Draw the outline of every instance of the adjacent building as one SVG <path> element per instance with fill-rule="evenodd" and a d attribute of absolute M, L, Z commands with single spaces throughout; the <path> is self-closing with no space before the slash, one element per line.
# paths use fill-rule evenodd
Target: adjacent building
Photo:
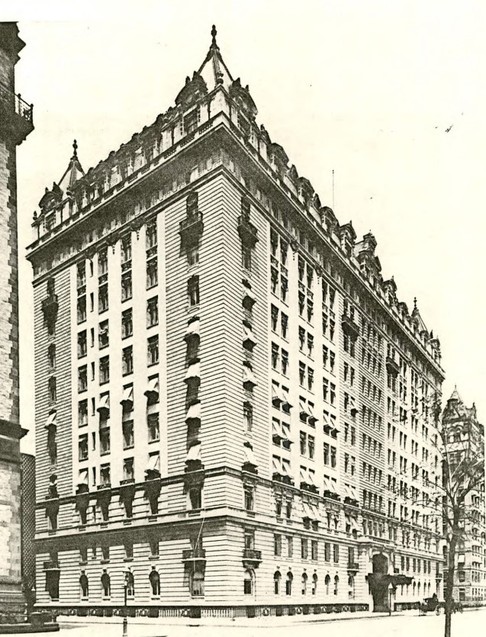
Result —
<path fill-rule="evenodd" d="M 16 23 L 0 22 L 0 342 L 0 547 L 0 621 L 21 620 L 24 615 L 25 601 L 22 593 L 21 570 L 21 464 L 19 441 L 26 432 L 20 425 L 19 400 L 18 280 L 17 207 L 17 187 L 16 148 L 33 129 L 32 106 L 25 103 L 15 91 L 15 67 L 24 43 L 19 37 Z"/>
<path fill-rule="evenodd" d="M 464 503 L 463 523 L 464 533 L 456 549 L 455 579 L 453 593 L 453 599 L 465 605 L 484 605 L 486 598 L 486 522 L 484 468 L 474 487 L 467 493 Z M 467 407 L 455 388 L 447 403 L 442 416 L 443 438 L 446 448 L 445 458 L 447 462 L 446 470 L 452 475 L 451 484 L 461 489 L 463 470 L 475 462 L 475 458 L 484 458 L 485 445 L 484 426 L 479 422 L 475 405 Z"/>
<path fill-rule="evenodd" d="M 439 340 L 426 328 L 416 304 L 411 310 L 397 298 L 395 280 L 383 278 L 372 233 L 358 239 L 351 223 L 341 224 L 257 119 L 257 108 L 247 87 L 234 78 L 222 58 L 213 27 L 211 45 L 202 65 L 185 83 L 171 108 L 88 172 L 83 171 L 76 145 L 64 176 L 43 194 L 34 222 L 35 239 L 28 253 L 34 269 L 37 492 L 36 497 L 37 605 L 67 613 L 108 615 L 123 612 L 125 591 L 130 615 L 274 615 L 404 607 L 441 590 L 440 520 L 428 515 L 428 504 L 442 482 L 433 409 L 443 379 Z"/>

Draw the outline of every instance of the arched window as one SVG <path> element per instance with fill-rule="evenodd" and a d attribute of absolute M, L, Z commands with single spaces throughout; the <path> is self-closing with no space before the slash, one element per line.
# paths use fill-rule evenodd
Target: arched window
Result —
<path fill-rule="evenodd" d="M 274 574 L 274 594 L 279 596 L 280 592 L 281 573 L 277 570 Z"/>
<path fill-rule="evenodd" d="M 111 582 L 110 577 L 105 568 L 101 576 L 101 581 L 103 592 L 103 597 L 110 597 L 111 591 Z"/>
<path fill-rule="evenodd" d="M 89 585 L 88 578 L 86 575 L 85 571 L 82 571 L 80 576 L 79 581 L 81 592 L 81 594 L 83 598 L 87 598 L 89 593 Z"/>
<path fill-rule="evenodd" d="M 305 595 L 306 595 L 307 591 L 307 587 L 308 577 L 307 573 L 304 572 L 302 575 L 301 581 L 302 587 L 302 594 Z"/>
<path fill-rule="evenodd" d="M 334 595 L 338 596 L 339 581 L 339 577 L 336 575 L 334 578 Z"/>
<path fill-rule="evenodd" d="M 315 572 L 312 577 L 312 587 L 311 591 L 312 595 L 316 595 L 317 591 L 318 576 Z"/>
<path fill-rule="evenodd" d="M 420 596 L 421 590 L 421 584 L 419 581 L 417 584 L 417 595 Z"/>
<path fill-rule="evenodd" d="M 293 575 L 291 571 L 290 570 L 287 574 L 286 581 L 286 595 L 291 595 L 292 593 L 292 589 Z"/>
<path fill-rule="evenodd" d="M 159 574 L 156 569 L 154 565 L 149 575 L 149 579 L 152 590 L 152 596 L 159 596 L 160 594 L 160 578 Z"/>
<path fill-rule="evenodd" d="M 330 589 L 330 585 L 331 579 L 329 575 L 326 575 L 325 580 L 325 594 L 328 595 L 329 595 Z"/>
<path fill-rule="evenodd" d="M 127 570 L 125 573 L 125 583 L 127 591 L 127 595 L 132 598 L 135 594 L 134 583 L 134 576 L 131 570 Z"/>
<path fill-rule="evenodd" d="M 352 599 L 354 598 L 354 589 L 355 581 L 354 576 L 349 576 L 348 581 L 348 589 L 349 587 L 348 594 L 349 598 Z"/>
<path fill-rule="evenodd" d="M 254 571 L 250 569 L 246 569 L 245 571 L 243 584 L 244 582 L 244 594 L 247 595 L 253 595 L 254 591 L 254 579 L 255 575 Z"/>

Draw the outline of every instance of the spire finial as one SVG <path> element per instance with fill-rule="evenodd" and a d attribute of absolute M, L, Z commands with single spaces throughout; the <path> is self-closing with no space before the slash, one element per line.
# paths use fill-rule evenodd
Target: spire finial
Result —
<path fill-rule="evenodd" d="M 212 25 L 211 33 L 212 39 L 212 47 L 217 47 L 216 37 L 217 33 L 217 29 L 216 29 L 215 25 Z"/>
<path fill-rule="evenodd" d="M 418 298 L 414 297 L 414 310 L 417 310 L 417 299 Z"/>
<path fill-rule="evenodd" d="M 73 158 L 77 158 L 77 150 L 78 146 L 77 141 L 78 140 L 74 139 L 73 144 Z"/>

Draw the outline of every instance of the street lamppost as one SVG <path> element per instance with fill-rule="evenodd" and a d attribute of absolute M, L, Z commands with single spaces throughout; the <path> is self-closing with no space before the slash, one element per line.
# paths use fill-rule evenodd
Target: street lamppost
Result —
<path fill-rule="evenodd" d="M 127 629 L 128 621 L 127 604 L 128 582 L 128 572 L 125 572 L 124 589 L 124 603 L 123 626 L 123 637 L 127 637 L 128 632 Z"/>

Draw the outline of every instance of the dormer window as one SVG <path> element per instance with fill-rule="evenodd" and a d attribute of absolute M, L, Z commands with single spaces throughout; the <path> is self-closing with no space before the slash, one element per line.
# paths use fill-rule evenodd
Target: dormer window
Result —
<path fill-rule="evenodd" d="M 198 127 L 200 115 L 199 112 L 199 108 L 195 108 L 187 114 L 184 118 L 184 128 L 186 135 L 192 132 Z"/>

